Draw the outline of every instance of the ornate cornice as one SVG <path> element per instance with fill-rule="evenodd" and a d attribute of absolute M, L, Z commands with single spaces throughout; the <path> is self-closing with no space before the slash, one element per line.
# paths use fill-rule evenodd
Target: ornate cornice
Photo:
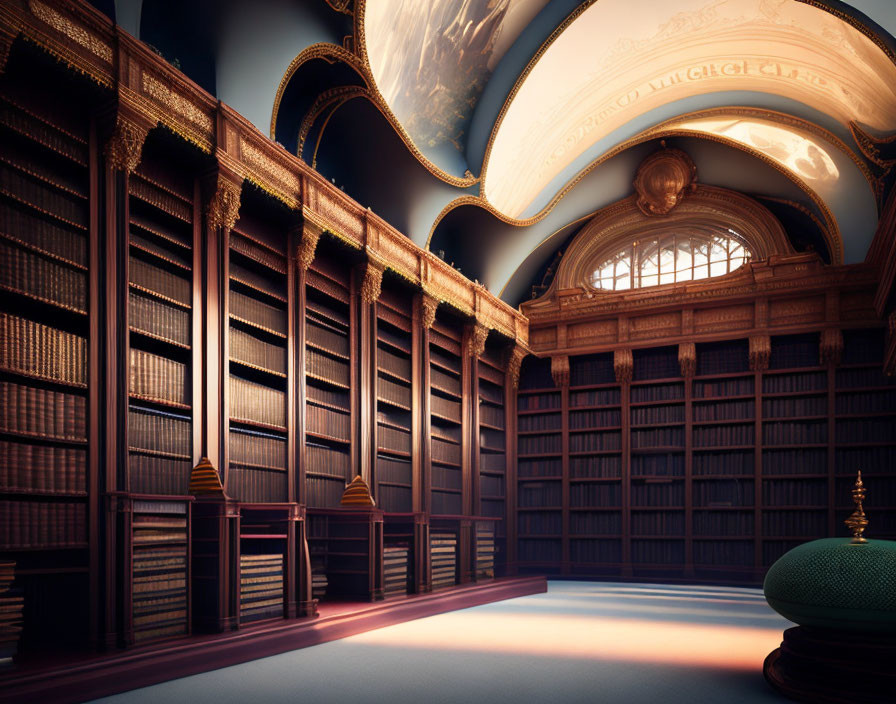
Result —
<path fill-rule="evenodd" d="M 768 369 L 771 349 L 770 342 L 770 336 L 766 335 L 759 335 L 749 337 L 749 362 L 751 371 L 764 371 Z"/>
<path fill-rule="evenodd" d="M 242 184 L 235 181 L 221 174 L 218 174 L 215 189 L 209 200 L 206 211 L 209 226 L 214 229 L 223 229 L 226 233 L 231 230 L 239 217 L 239 213 Z"/>
<path fill-rule="evenodd" d="M 142 152 L 142 148 L 148 133 L 148 128 L 118 113 L 112 135 L 107 142 L 104 149 L 104 153 L 108 164 L 112 169 L 132 173 L 140 162 Z"/>
<path fill-rule="evenodd" d="M 431 329 L 435 321 L 437 309 L 439 305 L 439 300 L 434 297 L 424 293 L 421 298 L 422 316 L 422 323 L 424 328 Z"/>
<path fill-rule="evenodd" d="M 631 349 L 624 348 L 614 350 L 614 371 L 616 382 L 622 384 L 631 383 L 633 375 L 633 354 Z"/>
<path fill-rule="evenodd" d="M 469 335 L 467 338 L 467 355 L 471 358 L 477 358 L 484 354 L 486 342 L 489 332 L 489 328 L 478 322 L 474 322 L 471 327 Z"/>

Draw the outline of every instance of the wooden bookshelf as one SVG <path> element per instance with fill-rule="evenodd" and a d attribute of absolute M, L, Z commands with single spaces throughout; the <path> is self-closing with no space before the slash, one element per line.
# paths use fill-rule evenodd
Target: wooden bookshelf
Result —
<path fill-rule="evenodd" d="M 431 514 L 436 515 L 458 515 L 463 513 L 463 420 L 464 382 L 462 370 L 462 330 L 455 322 L 442 315 L 440 311 L 429 334 L 430 423 L 430 453 L 431 459 L 430 490 Z"/>

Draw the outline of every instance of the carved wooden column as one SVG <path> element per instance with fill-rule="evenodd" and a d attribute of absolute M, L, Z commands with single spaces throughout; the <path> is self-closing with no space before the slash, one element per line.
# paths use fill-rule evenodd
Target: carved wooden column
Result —
<path fill-rule="evenodd" d="M 771 349 L 769 335 L 758 335 L 749 337 L 749 360 L 750 370 L 754 372 L 754 398 L 755 418 L 754 435 L 755 439 L 754 462 L 754 533 L 755 537 L 754 550 L 754 569 L 758 578 L 763 569 L 762 540 L 762 482 L 763 428 L 762 396 L 763 372 L 768 369 Z"/>
<path fill-rule="evenodd" d="M 199 457 L 193 472 L 191 489 L 196 497 L 192 523 L 192 591 L 194 627 L 199 632 L 219 632 L 236 628 L 238 623 L 237 582 L 239 551 L 239 506 L 229 499 L 227 493 L 229 442 L 229 276 L 229 234 L 239 216 L 242 179 L 220 167 L 202 181 L 202 217 L 196 219 L 194 227 L 194 269 L 195 275 L 193 317 L 194 427 Z M 212 483 L 217 482 L 220 489 L 211 490 L 194 480 L 202 473 Z"/>
<path fill-rule="evenodd" d="M 570 496 L 569 417 L 569 400 L 570 364 L 569 355 L 551 357 L 551 373 L 554 384 L 561 390 L 561 543 L 561 568 L 563 573 L 568 574 L 570 570 L 570 543 L 569 539 L 570 507 Z"/>
<path fill-rule="evenodd" d="M 370 260 L 363 264 L 358 315 L 360 343 L 359 356 L 359 385 L 353 392 L 358 400 L 359 413 L 359 436 L 355 439 L 359 449 L 359 460 L 358 473 L 367 483 L 375 502 L 377 498 L 376 473 L 377 441 L 377 363 L 376 359 L 377 343 L 377 324 L 376 305 L 381 293 L 383 268 L 378 262 Z"/>
<path fill-rule="evenodd" d="M 681 374 L 684 380 L 685 419 L 685 465 L 684 469 L 685 493 L 685 576 L 693 576 L 694 572 L 693 545 L 693 395 L 693 378 L 696 373 L 697 363 L 696 348 L 693 342 L 679 344 L 678 357 Z"/>
<path fill-rule="evenodd" d="M 103 292 L 102 366 L 104 377 L 102 384 L 101 411 L 92 419 L 99 423 L 102 417 L 101 485 L 107 497 L 104 542 L 102 546 L 104 579 L 100 602 L 103 606 L 100 645 L 107 648 L 133 643 L 133 626 L 131 604 L 131 583 L 127 577 L 131 568 L 131 513 L 125 508 L 130 504 L 117 498 L 114 493 L 128 491 L 128 441 L 129 341 L 128 324 L 129 262 L 129 177 L 139 163 L 149 124 L 117 107 L 106 117 L 103 178 L 101 206 L 105 213 L 102 229 L 102 248 L 105 253 L 101 274 L 94 279 Z"/>
<path fill-rule="evenodd" d="M 517 420 L 517 393 L 519 388 L 521 364 L 528 352 L 523 346 L 516 344 L 508 352 L 505 376 L 505 442 L 506 446 L 505 481 L 505 531 L 507 543 L 506 554 L 506 570 L 508 577 L 517 574 L 518 538 L 518 520 L 517 509 L 518 505 L 517 460 L 518 455 Z"/>
<path fill-rule="evenodd" d="M 418 593 L 430 592 L 432 588 L 431 553 L 429 515 L 431 511 L 431 438 L 430 358 L 429 349 L 430 330 L 434 324 L 439 301 L 425 292 L 415 295 L 412 314 L 412 404 L 411 418 L 412 456 L 412 509 L 421 515 L 421 520 L 415 524 L 415 535 L 417 567 L 416 588 Z"/>
<path fill-rule="evenodd" d="M 630 386 L 633 375 L 633 357 L 631 349 L 616 349 L 614 355 L 614 370 L 616 382 L 620 385 L 621 423 L 621 441 L 622 463 L 621 469 L 622 521 L 622 576 L 628 577 L 632 575 L 631 558 L 631 419 L 630 404 L 631 390 Z"/>

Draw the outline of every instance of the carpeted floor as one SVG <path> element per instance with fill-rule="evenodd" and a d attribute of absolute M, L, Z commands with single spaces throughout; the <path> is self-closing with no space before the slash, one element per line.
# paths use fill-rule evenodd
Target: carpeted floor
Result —
<path fill-rule="evenodd" d="M 737 588 L 550 581 L 548 592 L 404 623 L 332 642 L 97 700 L 117 704 L 240 704 L 337 702 L 341 704 L 379 703 L 400 704 L 564 702 L 672 704 L 784 702 L 764 682 L 761 672 L 762 659 L 780 643 L 782 631 L 791 624 L 769 609 L 760 590 Z"/>

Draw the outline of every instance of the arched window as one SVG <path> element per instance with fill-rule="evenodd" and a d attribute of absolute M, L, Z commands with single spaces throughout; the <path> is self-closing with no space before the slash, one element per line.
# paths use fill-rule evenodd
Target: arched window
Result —
<path fill-rule="evenodd" d="M 634 242 L 603 261 L 591 274 L 591 284 L 596 288 L 607 290 L 624 290 L 703 279 L 727 274 L 735 270 L 751 259 L 752 255 L 743 238 L 730 227 L 727 231 L 703 234 L 671 234 Z"/>

